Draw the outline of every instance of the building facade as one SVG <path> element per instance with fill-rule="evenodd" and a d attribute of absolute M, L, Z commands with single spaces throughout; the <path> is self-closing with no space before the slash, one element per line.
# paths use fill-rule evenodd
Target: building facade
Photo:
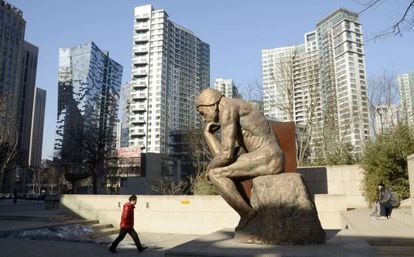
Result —
<path fill-rule="evenodd" d="M 202 41 L 187 29 L 171 21 L 167 13 L 163 10 L 154 10 L 151 5 L 135 7 L 133 42 L 132 73 L 130 99 L 129 132 L 129 146 L 141 146 L 143 152 L 168 153 L 168 143 L 170 131 L 185 130 L 201 126 L 201 120 L 195 109 L 195 98 L 203 88 L 208 87 L 210 82 L 210 59 L 209 45 Z"/>
<path fill-rule="evenodd" d="M 31 134 L 32 130 L 32 125 L 33 105 L 35 90 L 38 51 L 37 47 L 24 40 L 26 22 L 23 18 L 23 12 L 5 1 L 0 0 L 0 110 L 0 144 L 3 146 L 7 145 L 12 148 L 16 144 L 17 153 L 12 162 L 8 163 L 5 173 L 0 178 L 0 184 L 6 186 L 1 190 L 9 192 L 15 189 L 23 193 L 29 176 Z"/>
<path fill-rule="evenodd" d="M 123 67 L 115 61 L 109 57 L 109 53 L 99 49 L 95 43 L 91 42 L 74 47 L 59 49 L 58 107 L 55 149 L 55 157 L 75 167 L 80 167 L 82 163 L 96 159 L 103 160 L 115 147 L 114 129 L 117 121 L 117 114 Z"/>
<path fill-rule="evenodd" d="M 18 122 L 19 105 L 20 81 L 22 59 L 23 53 L 25 29 L 26 22 L 24 21 L 22 11 L 2 0 L 0 2 L 0 57 L 1 64 L 0 69 L 0 126 L 0 137 L 2 141 L 14 144 L 17 140 L 16 131 L 18 132 L 19 125 Z"/>
<path fill-rule="evenodd" d="M 410 73 L 401 74 L 397 76 L 397 80 L 399 85 L 400 101 L 400 109 L 401 119 L 408 122 L 410 124 L 414 124 L 414 116 L 413 118 L 414 112 L 414 72 L 408 72 Z"/>
<path fill-rule="evenodd" d="M 19 125 L 18 129 L 19 133 L 18 138 L 18 147 L 20 152 L 19 163 L 24 167 L 28 167 L 30 160 L 30 149 L 32 126 L 32 118 L 34 105 L 36 73 L 37 69 L 38 48 L 27 42 L 23 42 L 23 52 L 21 57 L 20 84 L 18 103 L 18 112 L 17 116 Z"/>
<path fill-rule="evenodd" d="M 43 138 L 44 124 L 46 101 L 46 90 L 39 88 L 35 88 L 35 95 L 33 107 L 32 127 L 31 136 L 30 147 L 29 166 L 35 169 L 39 168 L 41 165 Z"/>
<path fill-rule="evenodd" d="M 361 154 L 363 143 L 369 136 L 369 116 L 367 93 L 365 63 L 361 26 L 357 14 L 344 9 L 339 9 L 317 23 L 316 30 L 305 34 L 305 43 L 301 45 L 266 50 L 262 51 L 263 92 L 264 98 L 264 112 L 267 117 L 294 121 L 298 124 L 307 124 L 306 133 L 311 133 L 311 142 L 312 152 L 321 151 L 325 153 L 333 141 L 353 146 L 352 154 Z"/>
<path fill-rule="evenodd" d="M 214 88 L 221 92 L 225 97 L 232 98 L 242 98 L 238 91 L 238 90 L 234 83 L 232 79 L 217 78 L 215 81 Z"/>
<path fill-rule="evenodd" d="M 133 84 L 129 82 L 122 86 L 121 93 L 121 121 L 119 125 L 119 131 L 120 143 L 119 147 L 128 147 L 129 145 L 129 135 L 130 109 L 130 105 L 131 101 L 130 94 L 132 85 Z"/>

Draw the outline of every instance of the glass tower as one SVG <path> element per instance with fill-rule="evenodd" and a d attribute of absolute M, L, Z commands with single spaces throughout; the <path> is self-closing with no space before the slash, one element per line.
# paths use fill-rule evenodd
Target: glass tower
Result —
<path fill-rule="evenodd" d="M 90 157 L 90 151 L 97 151 L 103 156 L 108 150 L 113 149 L 115 143 L 114 132 L 115 125 L 117 118 L 117 111 L 123 68 L 122 66 L 109 57 L 109 53 L 99 49 L 95 43 L 92 42 L 71 48 L 59 48 L 58 109 L 55 148 L 55 153 L 56 157 L 68 163 L 79 165 Z"/>

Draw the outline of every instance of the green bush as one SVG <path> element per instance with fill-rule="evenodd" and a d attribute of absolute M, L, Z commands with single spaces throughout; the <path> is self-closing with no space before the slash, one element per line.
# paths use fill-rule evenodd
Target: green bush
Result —
<path fill-rule="evenodd" d="M 388 187 L 390 187 L 396 191 L 402 199 L 409 198 L 409 187 L 407 163 L 407 156 L 414 153 L 414 134 L 412 129 L 408 126 L 404 124 L 399 124 L 399 125 L 376 137 L 377 138 L 366 143 L 363 155 L 362 164 L 365 171 L 365 175 L 363 183 L 366 198 L 369 202 L 373 202 L 375 199 L 376 190 L 378 182 L 383 182 Z"/>
<path fill-rule="evenodd" d="M 208 183 L 207 179 L 206 178 L 205 172 L 199 173 L 196 177 L 192 179 L 192 187 L 194 195 L 217 195 L 218 193 L 216 191 L 214 186 Z"/>

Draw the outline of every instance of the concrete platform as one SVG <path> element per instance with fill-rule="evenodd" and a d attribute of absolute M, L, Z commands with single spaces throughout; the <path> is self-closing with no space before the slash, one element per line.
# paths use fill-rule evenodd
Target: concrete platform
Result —
<path fill-rule="evenodd" d="M 238 243 L 233 240 L 233 236 L 234 232 L 230 229 L 226 229 L 199 238 L 175 247 L 165 251 L 165 257 L 220 257 L 226 256 L 253 257 L 314 257 L 318 256 L 331 257 L 372 257 L 377 256 L 375 252 L 365 240 L 357 235 L 356 231 L 350 230 L 332 231 L 327 231 L 327 243 L 323 245 L 309 245 L 303 246 L 279 245 L 275 246 L 271 245 L 259 245 Z"/>

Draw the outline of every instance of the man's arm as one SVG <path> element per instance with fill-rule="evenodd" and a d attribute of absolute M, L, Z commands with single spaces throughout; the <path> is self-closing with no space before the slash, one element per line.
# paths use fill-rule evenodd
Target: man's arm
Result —
<path fill-rule="evenodd" d="M 391 194 L 389 190 L 387 189 L 385 189 L 383 196 L 383 197 L 380 201 L 380 203 L 388 203 L 391 197 Z"/>
<path fill-rule="evenodd" d="M 239 116 L 238 117 L 238 112 L 235 106 L 229 105 L 228 109 L 220 111 L 221 139 L 221 144 L 215 137 L 212 133 L 206 133 L 206 139 L 209 145 L 210 149 L 212 149 L 214 157 L 210 164 L 209 163 L 208 169 L 216 168 L 225 166 L 233 162 L 235 154 L 235 148 L 237 132 Z"/>

